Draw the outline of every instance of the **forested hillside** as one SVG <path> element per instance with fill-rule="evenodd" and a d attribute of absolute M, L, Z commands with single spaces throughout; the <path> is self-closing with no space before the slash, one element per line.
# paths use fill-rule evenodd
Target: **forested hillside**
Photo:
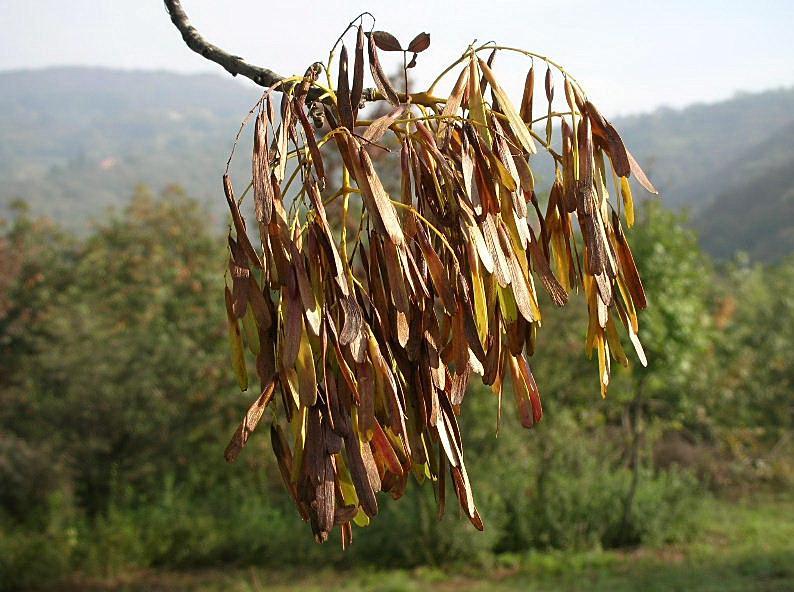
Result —
<path fill-rule="evenodd" d="M 220 206 L 210 210 L 221 217 L 220 177 L 239 123 L 258 96 L 258 91 L 228 77 L 82 68 L 56 68 L 43 70 L 0 73 L 0 177 L 0 212 L 14 199 L 23 199 L 35 212 L 46 214 L 69 227 L 85 230 L 87 219 L 100 217 L 108 206 L 121 206 L 139 182 L 158 189 L 172 183 L 180 185 L 203 202 Z"/>
<path fill-rule="evenodd" d="M 725 172 L 732 176 L 732 181 L 694 220 L 704 248 L 714 255 L 721 258 L 730 257 L 737 249 L 746 252 L 756 260 L 771 261 L 794 251 L 794 122 L 782 128 L 768 140 L 746 155 L 745 159 L 736 163 L 732 170 Z"/>
<path fill-rule="evenodd" d="M 782 89 L 756 93 L 739 95 L 729 100 L 712 104 L 697 104 L 681 110 L 661 109 L 652 113 L 629 117 L 615 122 L 631 150 L 643 164 L 662 194 L 667 205 L 673 207 L 685 206 L 695 212 L 708 205 L 718 196 L 746 180 L 747 174 L 756 174 L 765 167 L 776 164 L 778 155 L 762 148 L 768 144 L 785 138 L 781 131 L 794 121 L 794 89 Z M 794 150 L 791 139 L 783 144 L 790 155 Z"/>

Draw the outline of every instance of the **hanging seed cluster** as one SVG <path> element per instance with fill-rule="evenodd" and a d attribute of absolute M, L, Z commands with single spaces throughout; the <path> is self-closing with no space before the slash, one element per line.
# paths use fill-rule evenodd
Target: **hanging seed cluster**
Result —
<path fill-rule="evenodd" d="M 406 72 L 430 43 L 423 32 L 405 48 L 388 32 L 364 33 L 358 25 L 351 75 L 348 52 L 342 44 L 335 76 L 330 63 L 313 65 L 304 76 L 286 79 L 269 89 L 252 110 L 254 142 L 252 163 L 253 229 L 248 228 L 228 175 L 222 179 L 233 222 L 226 298 L 233 363 L 242 390 L 247 388 L 251 360 L 263 388 L 245 416 L 225 453 L 233 462 L 270 406 L 272 416 L 270 439 L 284 485 L 320 543 L 338 526 L 344 546 L 352 541 L 352 523 L 363 526 L 378 513 L 380 491 L 399 499 L 411 475 L 435 484 L 440 513 L 450 488 L 474 527 L 483 529 L 467 474 L 458 420 L 470 380 L 477 378 L 494 391 L 499 409 L 507 380 L 523 427 L 532 428 L 542 417 L 541 398 L 526 357 L 534 353 L 536 332 L 540 327 L 539 284 L 557 307 L 565 304 L 571 290 L 582 290 L 588 306 L 587 353 L 597 352 L 601 393 L 607 392 L 611 359 L 628 364 L 619 335 L 625 333 L 643 364 L 636 314 L 647 302 L 621 223 L 621 208 L 628 227 L 634 219 L 629 176 L 656 193 L 611 124 L 603 118 L 575 80 L 553 62 L 529 52 L 491 45 L 470 48 L 441 75 L 459 74 L 449 97 L 435 97 L 434 90 L 413 94 L 397 90 L 382 68 L 378 51 L 402 52 Z M 513 104 L 491 68 L 499 52 L 517 52 L 532 59 L 520 103 Z M 552 156 L 556 173 L 544 208 L 538 202 L 531 164 L 539 147 Z M 399 191 L 388 192 L 372 158 L 392 146 L 399 155 Z M 366 62 L 377 87 L 368 98 L 389 103 L 388 111 L 372 121 L 359 118 Z M 553 110 L 555 83 L 562 82 L 567 110 Z M 536 91 L 536 67 L 542 67 L 542 90 Z M 340 163 L 333 179 L 325 171 L 330 162 Z M 313 124 L 325 122 L 327 132 L 320 137 Z M 331 207 L 340 213 L 336 224 L 328 220 Z"/>

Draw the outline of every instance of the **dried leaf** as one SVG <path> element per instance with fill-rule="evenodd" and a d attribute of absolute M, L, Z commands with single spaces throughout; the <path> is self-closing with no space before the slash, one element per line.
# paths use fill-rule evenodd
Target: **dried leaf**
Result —
<path fill-rule="evenodd" d="M 381 94 L 393 105 L 397 105 L 400 101 L 397 93 L 384 73 L 380 64 L 374 39 L 374 34 L 368 34 L 368 53 L 371 72 L 376 85 Z"/>
<path fill-rule="evenodd" d="M 428 33 L 422 32 L 415 37 L 409 44 L 407 50 L 416 53 L 421 52 L 429 48 L 430 43 L 430 36 Z"/>
<path fill-rule="evenodd" d="M 525 81 L 520 110 L 521 117 L 527 125 L 531 126 L 533 120 L 532 119 L 534 92 L 534 63 L 529 70 Z"/>
<path fill-rule="evenodd" d="M 301 404 L 308 407 L 314 405 L 317 399 L 317 386 L 315 368 L 312 349 L 309 340 L 308 332 L 303 331 L 300 339 L 299 346 L 295 363 L 295 369 L 298 375 L 298 387 L 300 400 Z"/>
<path fill-rule="evenodd" d="M 245 223 L 240 213 L 233 191 L 231 179 L 228 174 L 224 174 L 223 179 L 223 184 L 225 196 L 230 210 L 238 242 L 244 251 L 248 260 L 259 268 L 263 268 L 262 262 L 251 244 L 247 234 Z"/>
<path fill-rule="evenodd" d="M 267 128 L 269 124 L 264 107 L 259 113 L 255 121 L 252 166 L 252 183 L 253 187 L 256 219 L 259 223 L 269 224 L 272 215 L 273 205 L 273 190 L 271 182 L 270 157 L 267 135 Z"/>
<path fill-rule="evenodd" d="M 657 190 L 649 180 L 644 172 L 631 153 L 626 149 L 626 155 L 627 155 L 631 172 L 635 177 L 642 187 L 652 194 L 658 194 Z"/>
<path fill-rule="evenodd" d="M 510 101 L 508 96 L 499 84 L 494 74 L 488 65 L 484 61 L 480 59 L 479 64 L 482 71 L 492 88 L 494 94 L 499 102 L 501 108 L 505 114 L 512 130 L 515 134 L 521 145 L 525 150 L 531 154 L 535 154 L 537 151 L 533 140 L 526 125 Z"/>
<path fill-rule="evenodd" d="M 352 523 L 364 527 L 378 511 L 377 491 L 386 491 L 396 500 L 405 493 L 409 475 L 436 482 L 440 514 L 444 510 L 448 470 L 463 512 L 477 529 L 483 528 L 465 466 L 459 420 L 469 379 L 478 373 L 495 394 L 498 435 L 505 373 L 510 375 L 521 424 L 531 428 L 543 417 L 540 396 L 525 355 L 535 353 L 541 316 L 535 282 L 538 273 L 554 304 L 565 305 L 569 291 L 582 289 L 588 312 L 585 351 L 597 355 L 600 387 L 605 395 L 613 361 L 629 364 L 618 335 L 616 314 L 624 326 L 642 364 L 648 363 L 638 338 L 637 310 L 647 305 L 645 293 L 617 212 L 624 208 L 629 226 L 634 220 L 629 174 L 655 192 L 616 131 L 560 67 L 569 114 L 553 112 L 554 86 L 551 63 L 546 61 L 545 93 L 548 104 L 544 148 L 551 154 L 555 168 L 547 206 L 541 211 L 530 154 L 536 151 L 532 126 L 535 77 L 534 66 L 527 72 L 520 105 L 513 105 L 491 67 L 500 48 L 490 47 L 487 62 L 468 52 L 447 101 L 428 92 L 405 95 L 404 105 L 379 63 L 378 51 L 404 51 L 388 32 L 372 32 L 367 40 L 370 68 L 378 90 L 366 99 L 390 102 L 363 131 L 354 129 L 363 94 L 364 32 L 358 25 L 351 86 L 347 49 L 342 45 L 336 88 L 315 83 L 322 67 L 313 64 L 302 78 L 281 85 L 281 114 L 278 118 L 268 90 L 255 117 L 252 162 L 253 207 L 260 239 L 254 249 L 228 176 L 224 176 L 224 190 L 234 226 L 228 242 L 230 255 L 225 293 L 233 366 L 243 389 L 248 381 L 242 341 L 256 357 L 256 371 L 263 389 L 244 417 L 226 451 L 227 460 L 234 460 L 251 436 L 278 384 L 282 404 L 272 408 L 271 442 L 285 487 L 320 543 L 338 526 L 343 547 L 352 543 Z M 402 56 L 411 68 L 430 42 L 424 32 L 413 39 Z M 341 184 L 326 188 L 325 168 L 326 162 L 343 164 Z M 605 153 L 612 165 L 616 194 L 610 198 Z M 289 443 L 279 424 L 283 414 L 290 427 Z M 327 124 L 331 130 L 320 140 L 314 130 Z M 399 168 L 389 153 L 400 144 Z M 551 141 L 554 129 L 561 130 L 561 145 Z"/>
<path fill-rule="evenodd" d="M 394 206 L 382 185 L 369 156 L 365 150 L 361 147 L 359 154 L 361 166 L 364 176 L 362 190 L 368 193 L 374 204 L 376 213 L 381 221 L 386 233 L 395 245 L 403 244 L 404 238 L 401 226 Z"/>
<path fill-rule="evenodd" d="M 275 381 L 271 380 L 265 387 L 260 395 L 249 408 L 241 423 L 238 427 L 224 453 L 224 456 L 227 462 L 233 463 L 237 458 L 261 419 L 267 406 L 272 399 L 276 386 Z"/>
<path fill-rule="evenodd" d="M 226 300 L 227 316 L 229 328 L 229 337 L 231 348 L 231 359 L 233 368 L 241 391 L 247 390 L 248 386 L 248 379 L 242 338 L 238 321 L 232 309 L 232 296 L 230 291 L 227 286 L 225 289 Z"/>
<path fill-rule="evenodd" d="M 349 86 L 348 63 L 348 58 L 347 49 L 343 43 L 340 53 L 340 61 L 336 94 L 337 94 L 337 105 L 341 123 L 347 128 L 352 131 L 355 124 L 354 120 L 352 103 L 351 102 L 351 94 Z"/>
<path fill-rule="evenodd" d="M 362 99 L 364 70 L 364 33 L 363 28 L 360 24 L 357 30 L 357 38 L 354 58 L 353 79 L 350 94 L 350 99 L 353 111 L 354 119 Z"/>
<path fill-rule="evenodd" d="M 441 119 L 439 123 L 438 133 L 439 137 L 443 137 L 444 133 L 450 124 L 450 119 L 456 115 L 461 105 L 462 101 L 468 82 L 469 70 L 471 70 L 467 67 L 462 69 L 446 103 L 441 115 Z"/>
<path fill-rule="evenodd" d="M 364 132 L 362 137 L 367 141 L 373 143 L 378 143 L 389 128 L 403 113 L 406 107 L 405 105 L 398 105 L 385 115 L 381 116 L 370 124 Z"/>
<path fill-rule="evenodd" d="M 370 34 L 376 46 L 384 51 L 403 51 L 403 50 L 398 40 L 390 33 L 383 31 L 375 31 Z"/>

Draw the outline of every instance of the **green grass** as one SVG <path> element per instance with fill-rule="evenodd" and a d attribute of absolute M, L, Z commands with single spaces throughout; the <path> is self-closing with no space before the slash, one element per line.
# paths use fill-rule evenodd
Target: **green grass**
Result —
<path fill-rule="evenodd" d="M 250 569 L 238 568 L 188 572 L 139 572 L 109 581 L 75 581 L 71 587 L 58 586 L 59 590 L 115 590 L 129 592 L 180 590 L 201 592 L 278 592 L 293 590 L 324 592 L 343 590 L 347 592 L 417 592 L 430 589 L 451 592 L 576 591 L 581 590 L 618 592 L 639 590 L 643 592 L 670 591 L 794 591 L 794 497 L 783 498 L 767 498 L 737 502 L 709 501 L 704 509 L 703 530 L 690 544 L 680 546 L 626 551 L 555 552 L 500 556 L 488 567 L 459 566 L 442 569 L 333 571 Z"/>

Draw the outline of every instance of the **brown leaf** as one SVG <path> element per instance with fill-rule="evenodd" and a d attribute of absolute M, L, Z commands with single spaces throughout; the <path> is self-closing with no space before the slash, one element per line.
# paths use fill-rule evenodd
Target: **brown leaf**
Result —
<path fill-rule="evenodd" d="M 393 108 L 389 113 L 380 117 L 372 122 L 363 133 L 362 137 L 366 140 L 372 143 L 378 143 L 389 128 L 405 111 L 406 105 L 399 105 Z"/>
<path fill-rule="evenodd" d="M 373 34 L 368 34 L 368 52 L 371 72 L 376 85 L 381 94 L 392 104 L 396 106 L 400 102 L 399 97 L 384 72 L 380 64 L 375 43 Z"/>
<path fill-rule="evenodd" d="M 602 116 L 591 102 L 587 101 L 585 104 L 587 118 L 592 128 L 592 134 L 609 156 L 616 174 L 620 177 L 625 177 L 629 175 L 631 170 L 627 152 L 624 144 L 620 136 L 613 126 Z"/>
<path fill-rule="evenodd" d="M 248 237 L 245 223 L 240 213 L 234 194 L 231 179 L 228 174 L 223 174 L 223 184 L 225 196 L 231 213 L 238 243 L 243 249 L 249 261 L 261 269 L 263 265 L 252 245 Z"/>
<path fill-rule="evenodd" d="M 232 366 L 236 375 L 240 389 L 244 392 L 248 387 L 248 378 L 241 332 L 238 320 L 234 315 L 233 308 L 233 303 L 231 291 L 226 287 L 225 292 L 229 337 L 231 348 L 231 356 Z"/>
<path fill-rule="evenodd" d="M 287 368 L 292 368 L 295 364 L 300 346 L 303 330 L 302 306 L 298 298 L 297 294 L 291 294 L 291 291 L 286 287 L 282 289 L 282 297 L 281 299 L 283 319 L 283 335 L 280 342 L 281 348 L 281 358 L 283 365 Z"/>
<path fill-rule="evenodd" d="M 272 325 L 272 317 L 271 312 L 272 304 L 268 307 L 268 301 L 265 297 L 256 280 L 251 274 L 248 278 L 249 283 L 248 296 L 248 300 L 257 323 L 260 329 L 265 330 L 269 329 Z"/>
<path fill-rule="evenodd" d="M 473 495 L 467 474 L 464 466 L 456 467 L 450 467 L 453 478 L 454 488 L 460 504 L 469 519 L 477 528 L 482 529 L 482 523 L 474 516 L 478 516 L 476 508 L 474 504 Z"/>
<path fill-rule="evenodd" d="M 461 71 L 443 109 L 441 118 L 438 129 L 438 135 L 442 138 L 445 131 L 451 123 L 451 117 L 456 115 L 461 105 L 464 93 L 468 83 L 469 67 L 464 67 Z"/>
<path fill-rule="evenodd" d="M 532 409 L 533 416 L 533 420 L 536 424 L 541 421 L 543 415 L 539 391 L 533 375 L 529 366 L 524 356 L 520 356 L 518 361 L 520 371 L 527 387 Z"/>
<path fill-rule="evenodd" d="M 238 319 L 243 318 L 247 309 L 249 285 L 248 279 L 250 276 L 250 270 L 237 264 L 232 258 L 229 262 L 230 273 L 232 280 L 232 309 L 234 316 Z"/>
<path fill-rule="evenodd" d="M 369 446 L 360 442 L 357 434 L 352 432 L 344 438 L 345 446 L 345 451 L 351 476 L 361 507 L 368 516 L 373 517 L 378 513 L 378 506 L 374 489 L 367 471 L 362 453 L 363 445 L 369 450 Z"/>
<path fill-rule="evenodd" d="M 301 404 L 308 407 L 313 406 L 317 400 L 317 389 L 316 374 L 313 356 L 313 352 L 309 340 L 309 336 L 306 330 L 302 331 L 295 363 L 295 369 L 297 373 L 298 381 L 298 391 Z"/>
<path fill-rule="evenodd" d="M 389 441 L 379 422 L 375 420 L 373 436 L 370 443 L 376 462 L 380 460 L 389 471 L 397 475 L 402 475 L 404 471 L 395 450 Z"/>
<path fill-rule="evenodd" d="M 341 123 L 347 128 L 352 131 L 354 125 L 353 108 L 351 102 L 351 93 L 349 88 L 348 65 L 348 57 L 347 50 L 344 43 L 341 49 L 337 88 L 336 92 L 337 96 L 337 104 Z"/>
<path fill-rule="evenodd" d="M 371 438 L 374 430 L 375 416 L 375 372 L 371 364 L 368 361 L 362 364 L 357 364 L 356 369 L 356 378 L 358 386 L 360 399 L 360 405 L 358 409 L 358 427 L 360 438 L 368 442 Z"/>
<path fill-rule="evenodd" d="M 256 428 L 262 417 L 267 406 L 272 399 L 275 389 L 275 381 L 271 380 L 264 388 L 259 396 L 250 407 L 247 412 L 241 423 L 238 427 L 224 453 L 225 460 L 230 463 L 234 462 Z"/>
<path fill-rule="evenodd" d="M 568 295 L 556 277 L 552 273 L 549 263 L 535 236 L 534 231 L 530 228 L 530 235 L 531 240 L 529 245 L 532 256 L 532 260 L 535 266 L 536 270 L 540 273 L 542 281 L 553 302 L 558 306 L 563 306 L 568 301 Z"/>
<path fill-rule="evenodd" d="M 488 251 L 494 263 L 494 274 L 500 286 L 505 288 L 511 281 L 511 274 L 508 262 L 508 257 L 503 250 L 494 218 L 490 213 L 485 217 L 485 223 L 482 228 L 483 234 Z"/>
<path fill-rule="evenodd" d="M 422 32 L 415 37 L 409 44 L 407 50 L 416 53 L 422 52 L 428 48 L 430 44 L 430 36 L 427 32 Z"/>
<path fill-rule="evenodd" d="M 364 47 L 364 36 L 363 27 L 359 24 L 357 32 L 357 38 L 354 58 L 353 79 L 350 94 L 350 98 L 353 111 L 354 119 L 360 105 L 363 91 Z"/>
<path fill-rule="evenodd" d="M 340 305 L 344 312 L 344 322 L 339 337 L 339 341 L 341 345 L 348 345 L 360 334 L 363 322 L 362 314 L 356 300 L 349 296 L 344 298 L 340 299 Z"/>
<path fill-rule="evenodd" d="M 347 294 L 347 283 L 344 277 L 344 268 L 332 233 L 328 222 L 326 213 L 317 183 L 314 179 L 309 177 L 306 181 L 307 192 L 318 215 L 320 228 L 322 231 L 322 239 L 321 243 L 326 253 L 327 258 L 332 267 L 332 274 L 337 280 L 343 293 Z"/>
<path fill-rule="evenodd" d="M 489 343 L 486 352 L 486 359 L 484 365 L 484 372 L 482 380 L 485 385 L 493 385 L 497 379 L 501 369 L 501 360 L 502 356 L 501 343 L 501 336 L 498 327 L 489 335 Z M 498 318 L 496 322 L 498 325 Z"/>
<path fill-rule="evenodd" d="M 281 427 L 275 422 L 271 424 L 271 443 L 277 462 L 281 476 L 286 488 L 290 493 L 302 518 L 308 520 L 308 515 L 305 509 L 298 501 L 296 491 L 291 478 L 293 459 L 286 437 Z"/>
<path fill-rule="evenodd" d="M 299 105 L 296 100 L 294 104 L 294 108 L 303 129 L 305 138 L 308 145 L 319 183 L 324 187 L 325 179 L 325 172 L 323 159 L 315 135 L 315 131 L 305 112 L 303 107 Z"/>
<path fill-rule="evenodd" d="M 273 205 L 273 188 L 271 182 L 270 155 L 268 146 L 267 129 L 269 124 L 265 108 L 261 108 L 255 120 L 252 165 L 252 179 L 256 220 L 261 223 L 269 224 L 272 215 Z"/>
<path fill-rule="evenodd" d="M 360 398 L 357 381 L 355 379 L 348 363 L 344 356 L 339 340 L 336 335 L 336 329 L 331 318 L 326 316 L 328 331 L 335 351 L 337 364 L 343 379 L 351 393 L 356 404 L 360 405 Z M 344 431 L 339 433 L 345 435 Z"/>
<path fill-rule="evenodd" d="M 384 188 L 372 164 L 370 157 L 364 149 L 360 147 L 359 152 L 360 163 L 364 178 L 358 180 L 363 182 L 362 190 L 370 197 L 375 207 L 375 213 L 381 221 L 385 232 L 396 246 L 403 244 L 404 238 L 401 226 L 394 206 Z"/>
<path fill-rule="evenodd" d="M 522 426 L 526 428 L 532 428 L 542 417 L 542 409 L 538 390 L 531 372 L 523 355 L 508 357 L 507 361 L 511 376 L 515 398 Z"/>
<path fill-rule="evenodd" d="M 455 296 L 453 291 L 444 266 L 429 240 L 424 229 L 417 234 L 418 242 L 428 268 L 435 290 L 448 313 L 453 315 L 456 310 Z"/>
<path fill-rule="evenodd" d="M 409 311 L 408 293 L 406 287 L 399 256 L 397 250 L 399 248 L 389 241 L 384 241 L 382 246 L 383 252 L 382 263 L 381 267 L 386 269 L 386 275 L 391 293 L 391 300 L 398 311 L 405 313 Z M 400 249 L 405 248 L 402 245 Z"/>
<path fill-rule="evenodd" d="M 615 230 L 615 240 L 616 252 L 624 281 L 634 304 L 638 309 L 645 309 L 647 306 L 647 301 L 641 279 L 637 270 L 631 250 L 621 229 L 614 213 L 613 225 Z"/>
<path fill-rule="evenodd" d="M 531 135 L 526 125 L 519 115 L 506 93 L 499 84 L 493 72 L 486 62 L 480 59 L 479 62 L 480 68 L 490 84 L 502 110 L 507 117 L 509 125 L 523 148 L 528 152 L 533 154 L 537 151 Z"/>
<path fill-rule="evenodd" d="M 343 525 L 351 522 L 358 512 L 358 506 L 354 505 L 348 505 L 346 506 L 337 506 L 334 517 L 334 525 Z"/>
<path fill-rule="evenodd" d="M 370 445 L 366 442 L 361 441 L 361 457 L 368 479 L 373 490 L 376 493 L 382 490 L 382 484 Z"/>
<path fill-rule="evenodd" d="M 550 66 L 547 66 L 545 77 L 545 90 L 547 99 L 550 104 L 553 99 L 554 95 L 554 83 L 551 68 Z"/>
<path fill-rule="evenodd" d="M 398 40 L 391 34 L 385 31 L 375 31 L 370 34 L 378 48 L 382 49 L 384 51 L 403 51 L 403 50 Z"/>
<path fill-rule="evenodd" d="M 500 227 L 500 235 L 502 238 L 503 249 L 508 250 L 510 254 L 508 260 L 508 264 L 512 280 L 510 284 L 517 308 L 523 318 L 530 322 L 537 320 L 533 313 L 532 298 L 528 286 L 528 279 L 525 275 L 514 251 L 507 242 L 509 239 L 504 231 Z"/>
<path fill-rule="evenodd" d="M 644 172 L 631 153 L 626 148 L 626 152 L 628 159 L 631 172 L 643 188 L 653 194 L 658 194 L 658 191 L 649 180 Z"/>
<path fill-rule="evenodd" d="M 522 118 L 527 125 L 531 125 L 532 121 L 533 102 L 534 96 L 534 63 L 530 68 L 526 78 L 524 88 L 520 110 L 520 114 Z"/>
<path fill-rule="evenodd" d="M 450 401 L 452 405 L 460 405 L 463 401 L 471 372 L 470 368 L 467 364 L 461 372 L 453 375 L 452 384 L 450 394 Z"/>

